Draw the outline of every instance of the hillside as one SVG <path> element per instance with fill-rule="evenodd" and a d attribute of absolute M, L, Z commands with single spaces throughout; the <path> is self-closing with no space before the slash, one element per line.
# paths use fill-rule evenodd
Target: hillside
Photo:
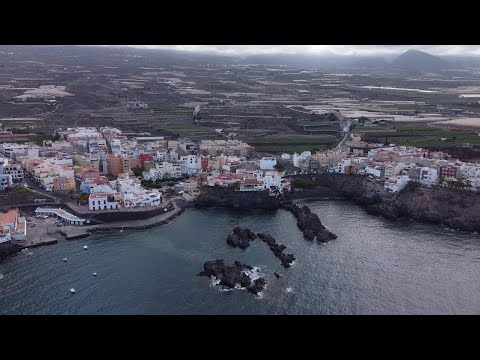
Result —
<path fill-rule="evenodd" d="M 427 72 L 434 72 L 439 71 L 450 68 L 451 64 L 447 61 L 439 57 L 431 55 L 427 53 L 421 51 L 415 50 L 408 50 L 408 51 L 399 56 L 392 62 L 392 66 L 396 68 L 405 69 L 414 71 Z"/>

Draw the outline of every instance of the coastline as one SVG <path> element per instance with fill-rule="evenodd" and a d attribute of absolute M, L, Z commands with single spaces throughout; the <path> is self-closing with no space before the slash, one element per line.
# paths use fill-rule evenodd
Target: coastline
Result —
<path fill-rule="evenodd" d="M 191 204 L 186 203 L 179 206 L 172 198 L 173 210 L 141 220 L 115 221 L 102 224 L 79 226 L 69 225 L 61 227 L 55 227 L 53 218 L 49 218 L 42 221 L 37 221 L 35 227 L 29 229 L 30 234 L 26 236 L 28 240 L 23 244 L 2 244 L 3 248 L 0 254 L 0 261 L 17 254 L 22 250 L 48 245 L 56 244 L 63 239 L 70 240 L 87 237 L 94 233 L 109 232 L 127 230 L 144 230 L 164 225 L 169 223 L 184 212 L 186 208 L 191 207 Z"/>
<path fill-rule="evenodd" d="M 319 174 L 317 175 L 301 175 L 303 179 L 311 182 L 313 188 L 296 191 L 288 196 L 292 201 L 314 197 L 318 194 L 328 194 L 330 198 L 338 196 L 342 199 L 350 200 L 364 208 L 369 214 L 382 216 L 391 220 L 403 218 L 411 219 L 422 223 L 439 224 L 458 231 L 464 231 L 474 233 L 480 231 L 480 194 L 471 192 L 441 188 L 429 188 L 421 187 L 415 190 L 391 194 L 386 192 L 382 185 L 371 180 L 361 175 L 339 174 Z"/>

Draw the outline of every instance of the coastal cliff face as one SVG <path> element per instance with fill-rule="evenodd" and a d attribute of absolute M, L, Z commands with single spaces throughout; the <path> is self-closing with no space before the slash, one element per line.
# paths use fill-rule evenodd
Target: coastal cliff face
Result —
<path fill-rule="evenodd" d="M 18 253 L 22 248 L 22 246 L 20 245 L 8 243 L 2 243 L 4 244 L 0 244 L 0 260 L 2 260 L 7 257 L 14 254 Z"/>
<path fill-rule="evenodd" d="M 382 186 L 371 181 L 367 177 L 356 175 L 330 174 L 321 174 L 311 179 L 320 186 L 329 188 L 337 194 L 365 206 L 367 211 L 372 214 L 382 215 L 391 219 L 395 219 L 403 217 L 421 221 L 445 225 L 455 229 L 480 232 L 480 194 L 474 192 L 448 189 L 420 188 L 411 191 L 405 190 L 398 194 L 390 194 L 385 192 Z"/>
<path fill-rule="evenodd" d="M 404 193 L 394 196 L 384 198 L 381 202 L 371 204 L 367 206 L 367 212 L 375 214 L 380 214 L 393 219 L 401 217 L 411 218 L 415 220 L 445 225 L 455 229 L 469 231 L 480 231 L 480 196 L 476 194 L 443 189 L 434 189 L 420 188 L 413 191 Z"/>
<path fill-rule="evenodd" d="M 195 201 L 195 207 L 226 207 L 241 210 L 277 210 L 280 206 L 279 200 L 271 196 L 266 192 L 262 191 L 254 192 L 241 192 L 228 188 L 218 188 L 206 188 L 202 189 L 201 193 Z"/>

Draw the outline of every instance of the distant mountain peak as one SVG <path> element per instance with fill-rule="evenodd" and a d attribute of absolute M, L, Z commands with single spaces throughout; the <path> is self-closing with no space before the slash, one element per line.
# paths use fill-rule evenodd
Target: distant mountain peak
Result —
<path fill-rule="evenodd" d="M 395 67 L 405 69 L 418 71 L 425 72 L 432 72 L 439 71 L 450 68 L 451 64 L 447 61 L 441 58 L 419 50 L 411 49 L 400 55 L 393 61 L 392 65 Z"/>

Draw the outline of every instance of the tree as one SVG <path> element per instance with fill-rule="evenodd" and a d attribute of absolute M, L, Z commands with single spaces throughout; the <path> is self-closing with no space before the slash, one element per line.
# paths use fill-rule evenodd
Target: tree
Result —
<path fill-rule="evenodd" d="M 282 163 L 276 163 L 278 164 L 274 165 L 274 169 L 277 171 L 282 172 L 284 171 L 285 167 Z"/>
<path fill-rule="evenodd" d="M 142 168 L 138 167 L 130 169 L 132 170 L 135 176 L 142 176 Z"/>
<path fill-rule="evenodd" d="M 235 190 L 239 190 L 240 188 L 240 184 L 239 182 L 235 182 L 233 183 L 228 185 L 228 187 Z"/>

